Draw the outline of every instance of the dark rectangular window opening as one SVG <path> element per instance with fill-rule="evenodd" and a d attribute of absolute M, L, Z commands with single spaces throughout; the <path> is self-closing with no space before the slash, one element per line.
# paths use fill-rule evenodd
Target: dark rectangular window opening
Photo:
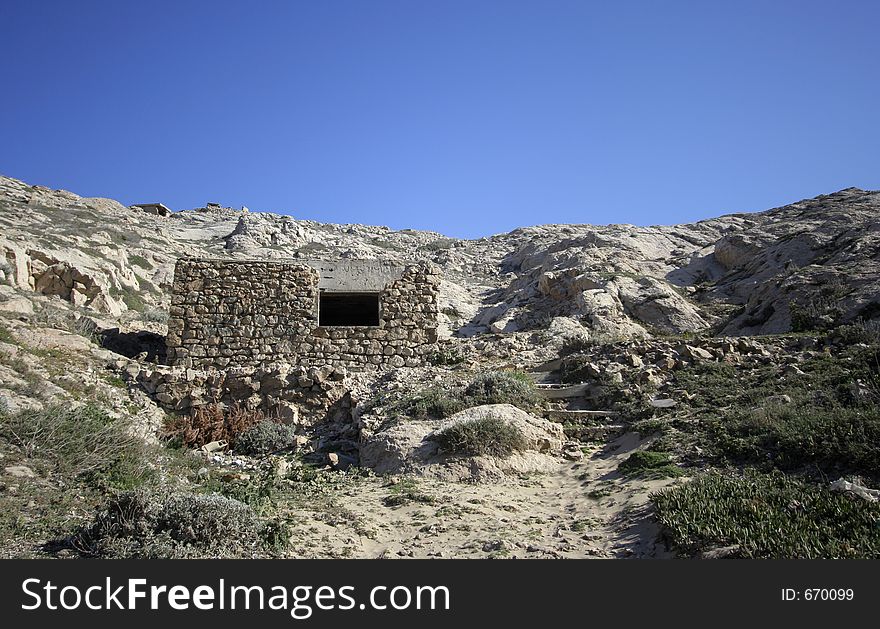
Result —
<path fill-rule="evenodd" d="M 359 293 L 321 292 L 319 298 L 319 326 L 379 326 L 380 321 L 379 302 L 379 293 Z"/>

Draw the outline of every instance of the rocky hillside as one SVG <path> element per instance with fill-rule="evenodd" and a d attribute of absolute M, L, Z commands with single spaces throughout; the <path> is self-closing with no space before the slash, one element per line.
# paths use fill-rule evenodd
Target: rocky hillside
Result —
<path fill-rule="evenodd" d="M 880 194 L 852 188 L 759 213 L 731 215 L 684 225 L 641 227 L 629 225 L 543 225 L 470 241 L 448 238 L 439 234 L 374 226 L 323 224 L 287 216 L 212 206 L 158 216 L 105 199 L 84 197 L 0 177 L 0 278 L 9 287 L 2 310 L 28 313 L 31 293 L 56 296 L 86 311 L 128 323 L 162 316 L 176 258 L 186 254 L 246 258 L 348 258 L 427 259 L 439 264 L 444 274 L 441 306 L 447 334 L 467 337 L 488 333 L 513 334 L 550 329 L 558 336 L 584 335 L 620 338 L 710 330 L 736 335 L 777 333 L 809 325 L 830 325 L 876 316 L 880 310 L 876 279 L 880 257 Z"/>
<path fill-rule="evenodd" d="M 849 189 L 760 213 L 731 215 L 686 225 L 641 227 L 629 225 L 543 225 L 474 240 L 459 240 L 432 233 L 375 226 L 326 224 L 211 204 L 162 216 L 102 198 L 86 198 L 0 176 L 0 312 L 19 335 L 42 337 L 50 351 L 66 344 L 80 351 L 79 340 L 58 341 L 59 330 L 101 332 L 104 348 L 127 357 L 161 362 L 170 287 L 176 258 L 186 255 L 241 258 L 374 258 L 434 261 L 441 269 L 441 336 L 454 340 L 455 352 L 473 364 L 510 363 L 527 368 L 557 357 L 561 348 L 572 341 L 607 341 L 696 333 L 733 336 L 830 329 L 840 324 L 880 316 L 880 216 L 880 193 Z M 26 403 L 7 382 L 1 388 L 7 404 Z M 21 376 L 9 372 L 10 383 Z"/>
<path fill-rule="evenodd" d="M 101 198 L 88 198 L 0 177 L 0 542 L 5 556 L 576 557 L 742 556 L 747 557 L 878 557 L 876 488 L 880 473 L 880 376 L 877 372 L 880 322 L 880 193 L 849 189 L 759 213 L 737 214 L 680 226 L 543 225 L 470 241 L 377 226 L 327 224 L 213 205 L 163 216 Z M 441 343 L 427 366 L 366 373 L 322 369 L 247 374 L 232 390 L 306 382 L 293 422 L 223 401 L 214 391 L 228 385 L 213 374 L 164 367 L 169 296 L 176 258 L 193 255 L 238 258 L 374 258 L 430 261 L 441 267 Z M 145 521 L 121 529 L 112 514 L 137 507 Z M 757 494 L 765 502 L 755 518 L 739 518 L 744 495 L 753 503 Z M 192 530 L 230 530 L 195 540 Z"/>

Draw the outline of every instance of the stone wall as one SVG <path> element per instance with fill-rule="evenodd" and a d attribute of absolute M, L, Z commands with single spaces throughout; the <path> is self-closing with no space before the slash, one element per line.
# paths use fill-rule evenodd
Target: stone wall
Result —
<path fill-rule="evenodd" d="M 296 367 L 281 363 L 257 368 L 237 367 L 224 370 L 157 366 L 139 370 L 135 380 L 167 412 L 186 414 L 202 406 L 216 404 L 226 410 L 238 405 L 245 409 L 262 411 L 267 417 L 295 426 L 298 434 L 310 436 L 308 451 L 324 454 L 316 459 L 322 462 L 329 451 L 355 462 L 358 456 L 359 425 L 353 420 L 353 409 L 357 403 L 354 391 L 362 388 L 361 381 L 372 374 L 349 374 L 345 367 Z"/>
<path fill-rule="evenodd" d="M 284 363 L 257 368 L 233 368 L 225 370 L 207 369 L 189 369 L 178 367 L 158 366 L 141 370 L 136 377 L 139 383 L 165 410 L 181 413 L 190 412 L 193 408 L 209 404 L 219 404 L 228 408 L 237 403 L 250 410 L 258 409 L 287 423 L 310 426 L 324 419 L 328 410 L 348 393 L 347 373 L 344 367 L 336 368 L 326 366 L 318 368 L 293 367 Z"/>
<path fill-rule="evenodd" d="M 171 365 L 188 368 L 212 368 L 255 367 L 275 362 L 308 367 L 345 366 L 354 369 L 375 369 L 381 367 L 419 366 L 435 348 L 437 329 L 439 271 L 434 265 L 418 264 L 397 267 L 377 261 L 339 261 L 337 270 L 329 262 L 215 260 L 183 258 L 176 264 L 167 338 L 168 358 Z M 352 277 L 364 287 L 379 280 L 380 321 L 378 326 L 345 326 L 323 327 L 318 325 L 319 291 L 336 285 L 352 290 Z"/>

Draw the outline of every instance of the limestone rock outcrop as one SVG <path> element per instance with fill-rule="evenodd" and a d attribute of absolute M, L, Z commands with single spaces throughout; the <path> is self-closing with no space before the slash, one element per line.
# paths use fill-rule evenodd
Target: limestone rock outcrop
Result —
<path fill-rule="evenodd" d="M 628 338 L 706 330 L 731 335 L 762 334 L 876 318 L 880 312 L 878 253 L 880 246 L 880 193 L 850 188 L 755 214 L 735 214 L 684 225 L 639 227 L 632 225 L 542 225 L 473 240 L 461 240 L 430 232 L 391 229 L 381 226 L 324 224 L 281 215 L 224 208 L 215 204 L 162 216 L 133 211 L 112 200 L 85 198 L 0 176 L 0 282 L 58 297 L 79 308 L 131 320 L 150 310 L 167 310 L 175 260 L 182 257 L 277 260 L 304 259 L 344 260 L 355 259 L 437 264 L 442 280 L 437 306 L 441 337 L 496 335 L 530 338 L 561 316 L 576 322 L 593 338 Z"/>
<path fill-rule="evenodd" d="M 362 438 L 360 446 L 361 464 L 380 473 L 410 472 L 425 476 L 457 481 L 498 481 L 510 474 L 530 473 L 550 469 L 562 452 L 565 437 L 560 424 L 535 417 L 517 407 L 507 404 L 493 404 L 473 407 L 462 411 L 441 422 L 403 420 Z M 525 437 L 526 447 L 523 452 L 515 452 L 507 456 L 466 456 L 442 452 L 432 437 L 454 425 L 488 417 L 495 418 L 515 428 Z"/>

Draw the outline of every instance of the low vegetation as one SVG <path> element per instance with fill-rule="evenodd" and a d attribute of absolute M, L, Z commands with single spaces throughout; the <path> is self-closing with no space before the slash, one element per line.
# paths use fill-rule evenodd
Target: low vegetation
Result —
<path fill-rule="evenodd" d="M 720 452 L 733 461 L 745 461 L 767 465 L 786 471 L 797 471 L 805 468 L 809 472 L 817 471 L 826 475 L 856 472 L 880 479 L 880 408 L 801 408 L 787 404 L 739 413 L 722 421 L 710 422 L 710 432 Z"/>
<path fill-rule="evenodd" d="M 164 324 L 168 322 L 169 316 L 169 312 L 156 308 L 146 308 L 141 314 L 141 321 Z"/>
<path fill-rule="evenodd" d="M 164 436 L 172 444 L 189 448 L 198 448 L 213 441 L 227 441 L 231 447 L 235 449 L 238 438 L 251 428 L 266 419 L 262 411 L 249 409 L 237 403 L 227 408 L 220 404 L 209 404 L 193 409 L 189 414 L 172 417 L 164 428 Z"/>
<path fill-rule="evenodd" d="M 437 501 L 433 496 L 423 491 L 416 480 L 411 478 L 405 478 L 391 485 L 389 489 L 389 494 L 383 500 L 384 505 L 390 507 L 397 507 L 410 504 L 433 504 Z"/>
<path fill-rule="evenodd" d="M 808 301 L 804 303 L 793 301 L 789 303 L 791 322 L 793 332 L 822 331 L 831 329 L 840 324 L 843 313 L 839 306 L 840 301 L 849 291 L 844 281 L 839 279 L 835 281 L 829 281 L 819 288 L 816 294 L 811 295 Z"/>
<path fill-rule="evenodd" d="M 538 404 L 539 400 L 534 383 L 528 375 L 521 372 L 511 371 L 503 372 L 487 372 L 476 376 L 464 390 L 464 398 L 469 402 L 469 406 L 488 404 L 511 404 L 527 410 L 535 408 Z"/>
<path fill-rule="evenodd" d="M 437 443 L 442 450 L 453 454 L 469 456 L 485 455 L 501 457 L 509 456 L 516 451 L 524 450 L 527 444 L 522 432 L 514 426 L 500 418 L 489 415 L 490 416 L 468 420 L 457 423 L 433 435 L 431 439 Z"/>
<path fill-rule="evenodd" d="M 636 426 L 663 420 L 663 432 L 655 436 L 644 455 L 659 460 L 656 452 L 664 449 L 685 460 L 718 470 L 652 497 L 670 546 L 690 555 L 722 546 L 737 557 L 880 557 L 880 506 L 851 495 L 831 492 L 828 479 L 855 477 L 868 488 L 880 482 L 880 353 L 872 325 L 857 323 L 831 329 L 823 336 L 806 338 L 805 346 L 815 348 L 787 367 L 771 360 L 741 365 L 701 362 L 676 372 L 674 384 L 691 395 L 674 411 L 656 411 L 672 417 L 639 421 Z M 675 417 L 690 416 L 685 422 Z"/>
<path fill-rule="evenodd" d="M 258 555 L 269 545 L 275 542 L 275 530 L 267 530 L 252 507 L 237 500 L 215 494 L 168 493 L 140 490 L 123 493 L 111 500 L 98 513 L 92 523 L 75 534 L 69 541 L 70 546 L 85 555 L 108 558 L 180 558 L 203 557 L 244 557 Z"/>
<path fill-rule="evenodd" d="M 291 448 L 294 442 L 295 434 L 295 426 L 284 424 L 273 421 L 263 420 L 248 429 L 237 438 L 236 451 L 244 454 L 255 455 L 263 455 L 282 450 Z"/>
<path fill-rule="evenodd" d="M 810 483 L 780 472 L 765 474 L 752 471 L 743 475 L 707 473 L 686 484 L 666 490 L 652 496 L 660 523 L 670 544 L 685 554 L 695 554 L 708 549 L 726 547 L 731 555 L 746 558 L 880 558 L 880 536 L 876 533 L 880 518 L 880 505 L 856 497 L 834 492 L 823 486 Z"/>
<path fill-rule="evenodd" d="M 396 412 L 418 419 L 443 419 L 467 408 L 489 404 L 510 404 L 525 410 L 536 410 L 541 402 L 533 382 L 527 374 L 509 371 L 479 373 L 466 385 L 462 387 L 435 386 L 407 397 L 396 403 L 393 408 Z"/>
<path fill-rule="evenodd" d="M 445 347 L 438 350 L 429 355 L 428 359 L 433 366 L 456 366 L 465 362 L 466 358 L 457 348 L 451 347 Z"/>
<path fill-rule="evenodd" d="M 640 450 L 633 453 L 619 465 L 619 470 L 627 476 L 654 479 L 681 476 L 684 471 L 671 460 L 671 455 L 667 452 L 648 450 Z"/>
<path fill-rule="evenodd" d="M 128 259 L 130 264 L 134 266 L 138 266 L 142 268 L 148 270 L 152 270 L 153 266 L 146 258 L 140 255 L 134 254 L 136 255 L 130 255 Z"/>
<path fill-rule="evenodd" d="M 0 535 L 9 552 L 17 555 L 73 553 L 86 556 L 114 558 L 141 557 L 235 557 L 267 556 L 282 553 L 288 545 L 285 524 L 273 516 L 273 495 L 276 479 L 270 474 L 259 475 L 256 479 L 237 482 L 197 471 L 204 461 L 183 451 L 148 443 L 134 433 L 131 419 L 114 417 L 96 405 L 84 405 L 73 407 L 56 407 L 12 413 L 0 409 L 0 451 L 6 464 L 17 466 L 25 475 L 16 481 L 14 492 L 1 494 L 4 508 L 0 520 Z M 88 511 L 98 508 L 90 524 L 81 524 Z M 25 545 L 13 551 L 10 544 Z"/>
<path fill-rule="evenodd" d="M 67 331 L 81 336 L 96 344 L 100 344 L 100 336 L 95 321 L 83 311 L 45 307 L 33 316 L 33 323 L 43 326 Z"/>
<path fill-rule="evenodd" d="M 51 407 L 39 410 L 26 410 L 15 413 L 0 412 L 0 438 L 17 448 L 23 457 L 40 461 L 58 471 L 71 476 L 85 476 L 102 481 L 117 489 L 142 484 L 154 473 L 146 462 L 147 446 L 142 439 L 133 434 L 127 421 L 113 418 L 99 407 L 86 405 L 77 407 Z"/>

